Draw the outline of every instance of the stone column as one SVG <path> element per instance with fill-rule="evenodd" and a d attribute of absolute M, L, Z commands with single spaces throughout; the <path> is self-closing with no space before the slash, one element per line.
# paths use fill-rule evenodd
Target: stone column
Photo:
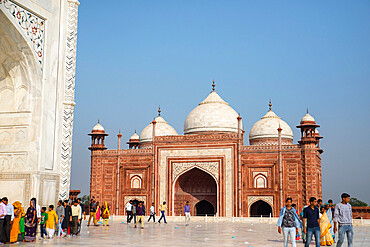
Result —
<path fill-rule="evenodd" d="M 282 168 L 283 170 L 282 163 L 282 153 L 281 155 L 282 150 L 282 146 L 281 133 L 282 130 L 279 123 L 278 134 L 278 155 L 279 173 L 279 191 L 280 201 L 279 199 L 280 205 L 279 209 L 280 208 L 284 205 L 283 192 L 283 183 L 282 172 L 283 174 Z"/>

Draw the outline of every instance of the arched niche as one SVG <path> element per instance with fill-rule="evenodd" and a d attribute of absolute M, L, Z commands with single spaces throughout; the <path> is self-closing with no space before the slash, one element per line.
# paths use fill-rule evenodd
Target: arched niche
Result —
<path fill-rule="evenodd" d="M 39 66 L 38 66 L 32 51 L 23 37 L 12 23 L 0 9 L 0 113 L 7 113 L 32 112 L 34 106 L 30 103 L 40 104 L 41 88 L 41 71 Z"/>

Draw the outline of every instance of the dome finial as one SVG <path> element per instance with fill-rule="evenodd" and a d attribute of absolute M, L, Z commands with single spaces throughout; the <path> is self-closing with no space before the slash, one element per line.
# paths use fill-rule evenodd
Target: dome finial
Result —
<path fill-rule="evenodd" d="M 308 106 L 307 108 L 307 115 L 309 113 Z"/>
<path fill-rule="evenodd" d="M 100 119 L 98 119 L 98 124 L 100 124 Z"/>
<path fill-rule="evenodd" d="M 135 128 L 135 132 L 136 134 L 136 130 Z"/>
<path fill-rule="evenodd" d="M 212 90 L 213 91 L 215 91 L 215 81 L 213 79 Z"/>
<path fill-rule="evenodd" d="M 159 104 L 158 112 L 158 116 L 161 116 L 161 108 Z"/>
<path fill-rule="evenodd" d="M 269 110 L 271 111 L 272 110 L 272 106 L 271 99 L 269 101 Z"/>

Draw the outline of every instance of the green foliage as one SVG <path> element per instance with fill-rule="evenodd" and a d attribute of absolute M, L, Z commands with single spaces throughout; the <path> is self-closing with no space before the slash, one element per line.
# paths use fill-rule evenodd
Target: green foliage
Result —
<path fill-rule="evenodd" d="M 351 198 L 349 204 L 350 202 L 351 206 L 359 206 L 363 207 L 364 206 L 368 206 L 367 203 L 364 202 L 359 200 L 360 199 L 355 198 Z"/>
<path fill-rule="evenodd" d="M 81 199 L 81 203 L 84 205 L 88 205 L 90 201 L 90 199 L 89 195 L 84 195 Z"/>

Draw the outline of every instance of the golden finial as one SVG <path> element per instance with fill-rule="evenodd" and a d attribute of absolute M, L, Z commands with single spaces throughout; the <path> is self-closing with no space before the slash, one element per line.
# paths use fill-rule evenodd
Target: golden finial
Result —
<path fill-rule="evenodd" d="M 98 119 L 98 124 L 100 124 L 100 119 Z"/>
<path fill-rule="evenodd" d="M 309 113 L 308 108 L 307 106 L 307 115 Z"/>
<path fill-rule="evenodd" d="M 135 128 L 135 132 L 136 134 L 136 130 Z"/>
<path fill-rule="evenodd" d="M 269 101 L 269 110 L 272 110 L 272 106 L 271 99 Z"/>
<path fill-rule="evenodd" d="M 215 83 L 213 79 L 212 90 L 213 91 L 215 91 Z"/>
<path fill-rule="evenodd" d="M 158 116 L 162 115 L 161 114 L 161 109 L 159 104 L 158 112 Z"/>

